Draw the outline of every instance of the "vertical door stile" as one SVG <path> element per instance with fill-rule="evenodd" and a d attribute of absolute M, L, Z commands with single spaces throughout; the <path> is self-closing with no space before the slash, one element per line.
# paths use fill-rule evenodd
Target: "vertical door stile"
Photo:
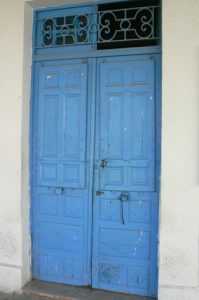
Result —
<path fill-rule="evenodd" d="M 87 114 L 88 120 L 88 128 L 87 133 L 88 131 L 87 146 L 87 160 L 89 161 L 88 174 L 89 189 L 88 200 L 88 212 L 87 210 L 88 221 L 87 219 L 88 224 L 87 231 L 88 231 L 87 246 L 87 262 L 88 260 L 87 267 L 87 272 L 89 279 L 89 285 L 92 285 L 92 257 L 93 235 L 93 192 L 94 176 L 95 168 L 94 170 L 95 137 L 95 124 L 96 94 L 96 58 L 86 60 L 88 61 L 88 86 L 87 84 L 88 92 Z"/>
<path fill-rule="evenodd" d="M 96 217 L 96 215 L 98 211 L 98 202 L 96 196 L 96 194 L 99 190 L 99 170 L 100 162 L 99 151 L 99 147 L 100 143 L 99 142 L 100 138 L 99 134 L 100 112 L 98 99 L 99 97 L 99 86 L 100 84 L 98 68 L 99 61 L 95 58 L 95 93 L 94 91 L 95 99 L 95 108 L 93 111 L 93 119 L 94 117 L 93 124 L 95 125 L 93 128 L 93 140 L 94 144 L 93 151 L 94 149 L 93 157 L 94 159 L 93 178 L 92 203 L 92 249 L 91 263 L 92 267 L 91 274 L 92 286 L 96 286 L 96 278 L 94 272 L 96 271 L 97 265 L 98 240 L 97 236 L 98 220 Z"/>

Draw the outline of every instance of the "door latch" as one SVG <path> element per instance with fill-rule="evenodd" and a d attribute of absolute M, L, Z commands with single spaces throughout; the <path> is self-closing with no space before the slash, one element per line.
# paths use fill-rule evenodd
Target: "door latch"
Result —
<path fill-rule="evenodd" d="M 105 193 L 101 191 L 96 191 L 96 196 L 100 196 Z"/>
<path fill-rule="evenodd" d="M 101 167 L 104 168 L 105 168 L 107 164 L 107 160 L 106 159 L 102 159 L 104 160 L 101 160 Z"/>

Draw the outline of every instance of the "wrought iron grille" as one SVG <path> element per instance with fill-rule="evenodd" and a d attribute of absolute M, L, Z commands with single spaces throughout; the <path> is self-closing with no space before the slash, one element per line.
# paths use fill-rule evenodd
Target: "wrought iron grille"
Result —
<path fill-rule="evenodd" d="M 91 45 L 98 49 L 105 48 L 131 47 L 134 45 L 143 45 L 152 43 L 155 44 L 160 40 L 159 24 L 160 5 L 142 6 L 137 7 L 103 10 L 100 11 L 99 6 L 96 6 L 98 11 L 81 14 L 81 13 L 56 17 L 38 19 L 37 22 L 40 23 L 40 35 L 41 39 L 37 42 L 39 48 L 44 48 L 61 47 L 83 45 Z M 140 41 L 145 43 L 139 44 Z"/>

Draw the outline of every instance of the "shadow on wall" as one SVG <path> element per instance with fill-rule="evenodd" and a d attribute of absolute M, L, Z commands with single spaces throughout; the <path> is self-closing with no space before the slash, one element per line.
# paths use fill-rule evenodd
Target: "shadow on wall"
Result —
<path fill-rule="evenodd" d="M 196 102 L 197 102 L 197 117 L 198 115 L 199 116 L 199 47 L 197 47 L 197 63 L 198 61 L 197 66 L 196 77 L 198 81 L 197 87 L 198 86 Z M 195 137 L 197 141 L 197 152 L 195 152 L 199 154 L 199 117 L 198 116 L 197 121 L 197 131 L 196 131 L 197 133 L 196 137 Z M 197 160 L 196 164 L 197 168 L 197 186 L 199 186 L 199 155 L 197 155 Z"/>

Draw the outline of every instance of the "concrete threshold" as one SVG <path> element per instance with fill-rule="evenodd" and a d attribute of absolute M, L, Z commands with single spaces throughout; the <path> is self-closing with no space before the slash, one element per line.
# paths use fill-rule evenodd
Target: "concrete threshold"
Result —
<path fill-rule="evenodd" d="M 121 293 L 116 292 L 112 292 L 101 290 L 93 289 L 89 287 L 79 287 L 61 284 L 47 282 L 35 280 L 33 280 L 25 286 L 22 293 L 31 296 L 41 297 L 45 297 L 49 299 L 66 300 L 155 300 L 155 298 L 144 297 L 129 295 Z"/>

